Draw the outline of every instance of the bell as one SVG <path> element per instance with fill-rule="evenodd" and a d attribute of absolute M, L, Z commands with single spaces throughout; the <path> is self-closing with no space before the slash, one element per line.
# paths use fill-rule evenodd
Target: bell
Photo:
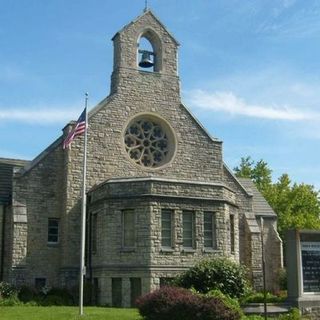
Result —
<path fill-rule="evenodd" d="M 149 56 L 153 55 L 153 53 L 148 51 L 142 51 L 142 55 L 141 60 L 139 63 L 139 66 L 142 68 L 149 68 L 153 66 L 154 66 L 154 62 L 153 64 L 151 57 Z"/>

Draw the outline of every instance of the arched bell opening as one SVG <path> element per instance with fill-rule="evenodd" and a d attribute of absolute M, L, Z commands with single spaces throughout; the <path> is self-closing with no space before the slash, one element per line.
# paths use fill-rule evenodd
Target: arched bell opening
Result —
<path fill-rule="evenodd" d="M 159 37 L 152 31 L 148 30 L 141 34 L 138 41 L 137 64 L 139 70 L 150 72 L 159 72 L 161 69 L 161 60 L 162 56 L 160 48 L 161 48 L 160 41 Z"/>

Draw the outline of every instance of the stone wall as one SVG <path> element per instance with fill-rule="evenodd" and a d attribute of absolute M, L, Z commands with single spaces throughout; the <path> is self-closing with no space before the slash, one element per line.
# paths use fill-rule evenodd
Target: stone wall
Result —
<path fill-rule="evenodd" d="M 302 310 L 302 314 L 308 316 L 308 319 L 313 320 L 319 320 L 320 318 L 320 306 L 316 307 L 314 307 L 304 308 Z"/>
<path fill-rule="evenodd" d="M 169 91 L 172 84 L 170 78 L 176 83 L 171 89 L 174 95 L 179 91 L 179 86 L 177 74 L 178 72 L 177 57 L 178 51 L 178 44 L 176 41 L 157 18 L 149 11 L 141 16 L 137 19 L 126 26 L 113 37 L 114 45 L 114 70 L 111 85 L 111 93 L 118 92 L 125 86 L 119 84 L 121 81 L 127 87 L 129 86 L 125 82 L 129 79 L 122 73 L 124 69 L 131 70 L 138 70 L 138 65 L 137 44 L 138 44 L 140 36 L 147 35 L 147 37 L 152 43 L 155 55 L 156 64 L 156 68 L 158 76 L 162 75 L 166 75 L 167 77 L 166 81 L 158 82 L 158 86 L 153 87 L 159 95 L 163 94 L 165 85 Z M 147 82 L 144 81 L 142 89 L 150 89 Z"/>
<path fill-rule="evenodd" d="M 112 304 L 111 288 L 112 278 L 121 278 L 126 287 L 131 276 L 142 280 L 142 292 L 148 292 L 159 287 L 161 278 L 171 278 L 203 259 L 219 256 L 224 256 L 239 261 L 239 237 L 237 208 L 229 203 L 232 196 L 224 197 L 225 193 L 221 192 L 222 186 L 206 183 L 190 183 L 178 181 L 159 181 L 159 179 L 140 179 L 134 180 L 126 179 L 112 180 L 94 189 L 90 194 L 90 213 L 97 215 L 97 250 L 92 256 L 93 277 L 98 279 L 101 294 L 99 300 L 101 304 Z M 121 243 L 122 226 L 121 221 L 121 213 L 123 209 L 134 209 L 137 216 L 136 225 L 136 244 L 134 250 L 126 250 L 122 248 Z M 216 212 L 216 231 L 217 249 L 204 248 L 203 214 L 205 211 Z M 183 246 L 182 210 L 192 210 L 195 215 L 195 222 L 194 247 L 186 250 Z M 161 209 L 173 209 L 173 221 L 172 230 L 173 242 L 171 248 L 162 248 L 161 243 Z M 230 235 L 230 213 L 235 216 L 235 252 L 231 254 Z M 123 297 L 123 306 L 128 306 L 128 296 L 131 291 L 125 291 Z M 226 189 L 231 193 L 231 189 Z"/>
<path fill-rule="evenodd" d="M 257 223 L 255 215 L 252 213 L 246 213 L 244 219 L 245 217 L 245 227 L 244 231 L 245 237 L 245 263 L 249 270 L 250 279 L 252 283 L 255 290 L 259 291 L 263 290 L 263 284 L 262 261 L 261 231 Z"/>
<path fill-rule="evenodd" d="M 32 163 L 30 168 L 24 171 L 16 172 L 13 181 L 12 209 L 13 219 L 11 222 L 13 229 L 13 247 L 11 264 L 15 269 L 23 267 L 25 276 L 24 281 L 33 286 L 35 278 L 46 278 L 49 286 L 55 286 L 59 285 L 58 272 L 60 265 L 60 253 L 64 245 L 67 245 L 67 241 L 63 244 L 63 231 L 60 227 L 60 242 L 56 245 L 48 245 L 48 218 L 59 218 L 62 225 L 63 213 L 62 209 L 63 199 L 63 154 L 61 148 L 54 147 L 40 155 L 41 159 L 37 159 Z"/>
<path fill-rule="evenodd" d="M 277 231 L 276 222 L 276 218 L 264 218 L 264 246 L 266 261 L 266 276 L 267 290 L 274 292 L 278 292 L 280 288 L 279 287 L 279 278 L 280 272 L 283 267 L 283 262 L 282 241 Z"/>

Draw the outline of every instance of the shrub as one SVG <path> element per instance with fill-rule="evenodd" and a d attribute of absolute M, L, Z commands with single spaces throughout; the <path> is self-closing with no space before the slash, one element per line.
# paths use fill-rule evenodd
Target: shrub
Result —
<path fill-rule="evenodd" d="M 208 297 L 213 297 L 218 298 L 223 301 L 224 304 L 228 307 L 238 312 L 239 312 L 239 314 L 243 315 L 243 312 L 241 308 L 240 304 L 238 300 L 222 293 L 220 290 L 215 289 L 210 291 L 205 295 Z"/>
<path fill-rule="evenodd" d="M 13 306 L 20 305 L 21 303 L 15 294 L 14 296 L 13 296 L 6 298 L 0 299 L 0 306 Z"/>
<path fill-rule="evenodd" d="M 27 286 L 23 286 L 19 291 L 18 297 L 20 301 L 24 303 L 28 303 L 28 305 L 38 305 L 49 306 L 53 305 L 60 306 L 64 305 L 67 306 L 74 304 L 73 298 L 67 289 L 61 288 L 54 288 L 44 287 L 39 290 Z"/>
<path fill-rule="evenodd" d="M 36 291 L 34 289 L 27 286 L 22 286 L 19 291 L 18 296 L 19 300 L 25 303 L 30 301 L 34 299 L 36 295 Z"/>
<path fill-rule="evenodd" d="M 51 298 L 52 301 L 56 300 L 58 304 L 53 304 L 56 305 L 73 305 L 74 303 L 73 297 L 69 291 L 65 288 L 51 288 L 47 293 L 47 298 L 54 297 L 59 297 L 59 300 L 55 298 Z"/>
<path fill-rule="evenodd" d="M 45 299 L 41 300 L 41 305 L 44 306 L 62 306 L 67 305 L 64 300 L 63 297 L 56 295 L 49 295 L 47 296 L 43 298 Z"/>
<path fill-rule="evenodd" d="M 279 318 L 279 320 L 300 320 L 301 318 L 299 309 L 295 308 L 291 309 L 289 314 L 281 315 Z"/>
<path fill-rule="evenodd" d="M 215 258 L 217 259 L 204 260 L 188 270 L 184 273 L 176 278 L 173 283 L 176 285 L 186 288 L 194 287 L 198 291 L 202 293 L 206 293 L 213 289 L 217 289 L 233 298 L 239 298 L 245 295 L 249 288 L 246 276 L 246 271 L 244 267 L 230 260 L 223 258 Z"/>
<path fill-rule="evenodd" d="M 6 282 L 0 282 L 0 298 L 4 299 L 9 298 L 16 296 L 18 292 L 16 288 L 12 285 Z"/>
<path fill-rule="evenodd" d="M 262 292 L 257 292 L 259 293 L 254 293 L 247 296 L 241 301 L 243 303 L 241 304 L 250 303 L 263 303 L 264 301 L 264 293 Z M 269 303 L 278 303 L 283 302 L 286 300 L 286 296 L 277 296 L 267 292 L 266 297 L 266 302 Z"/>
<path fill-rule="evenodd" d="M 182 319 L 187 320 L 193 320 L 197 319 L 206 320 L 237 320 L 241 318 L 241 315 L 236 311 L 226 306 L 221 299 L 213 297 L 209 297 L 193 294 L 188 290 L 182 288 L 170 287 L 164 287 L 137 299 L 136 303 L 140 313 L 146 320 L 178 320 Z"/>

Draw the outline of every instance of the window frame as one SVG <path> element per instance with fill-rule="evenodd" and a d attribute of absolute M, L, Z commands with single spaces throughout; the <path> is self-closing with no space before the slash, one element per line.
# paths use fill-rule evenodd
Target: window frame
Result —
<path fill-rule="evenodd" d="M 217 248 L 217 239 L 216 216 L 216 212 L 212 211 L 204 211 L 203 214 L 203 244 L 204 250 L 216 250 Z M 210 215 L 210 225 L 211 225 L 210 229 L 206 228 L 206 224 L 208 224 L 206 221 L 206 216 Z M 210 239 L 206 239 L 206 232 L 210 232 Z M 208 240 L 212 243 L 209 245 L 210 246 L 206 245 L 206 241 L 208 241 Z"/>
<path fill-rule="evenodd" d="M 194 250 L 195 248 L 195 212 L 191 210 L 183 210 L 182 213 L 182 240 L 183 248 L 187 250 Z M 186 228 L 185 223 L 187 222 L 184 218 L 188 215 L 192 216 L 191 217 L 191 238 L 190 237 L 186 238 L 185 235 Z M 189 240 L 190 242 L 190 238 L 191 240 L 191 246 L 189 246 L 185 245 L 186 240 Z M 189 231 L 190 233 L 190 230 L 188 230 Z"/>
<path fill-rule="evenodd" d="M 164 249 L 172 249 L 173 247 L 174 239 L 173 228 L 174 230 L 173 219 L 174 211 L 171 209 L 161 209 L 161 247 Z M 163 226 L 164 224 L 164 218 L 163 220 L 164 214 L 169 214 L 170 216 L 170 227 L 169 231 L 170 237 L 169 239 L 170 243 L 169 245 L 164 244 L 163 241 L 166 238 L 163 236 L 164 232 L 169 230 L 167 229 L 164 230 Z"/>
<path fill-rule="evenodd" d="M 124 250 L 134 250 L 136 247 L 136 213 L 134 209 L 123 209 L 121 212 L 121 233 L 122 231 L 121 238 L 121 248 Z M 131 228 L 133 233 L 132 240 L 132 245 L 129 245 L 125 243 L 126 241 L 126 230 L 128 230 L 128 228 L 126 228 L 125 215 L 129 213 L 133 215 L 132 228 Z"/>
<path fill-rule="evenodd" d="M 60 219 L 58 218 L 48 218 L 47 238 L 47 244 L 50 245 L 55 245 L 59 244 L 60 236 Z M 50 226 L 50 222 L 54 222 L 53 221 L 57 222 L 57 226 Z M 50 236 L 52 237 L 56 237 L 58 239 L 55 241 L 49 240 Z M 57 233 L 55 234 L 50 233 L 50 229 L 52 232 L 52 228 L 53 229 L 57 230 Z"/>

